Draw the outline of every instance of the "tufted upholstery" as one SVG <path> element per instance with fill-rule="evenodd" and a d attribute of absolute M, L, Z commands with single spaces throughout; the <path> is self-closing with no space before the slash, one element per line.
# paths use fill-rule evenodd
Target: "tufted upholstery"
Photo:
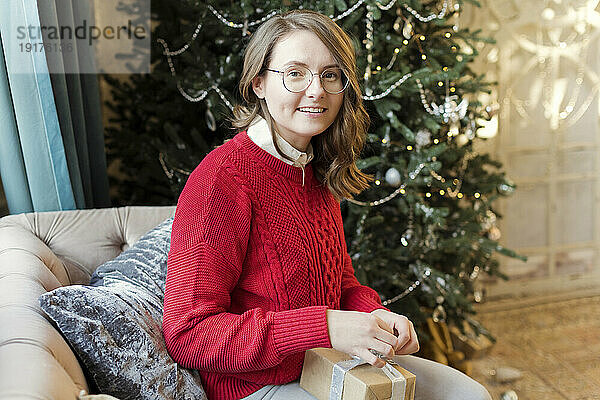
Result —
<path fill-rule="evenodd" d="M 53 399 L 67 400 L 76 399 L 81 390 L 89 390 L 85 377 L 75 356 L 60 334 L 51 324 L 39 307 L 38 296 L 61 286 L 76 284 L 88 284 L 92 272 L 99 265 L 116 256 L 140 238 L 146 232 L 174 213 L 175 206 L 160 207 L 129 207 L 20 214 L 0 218 L 0 399 Z"/>

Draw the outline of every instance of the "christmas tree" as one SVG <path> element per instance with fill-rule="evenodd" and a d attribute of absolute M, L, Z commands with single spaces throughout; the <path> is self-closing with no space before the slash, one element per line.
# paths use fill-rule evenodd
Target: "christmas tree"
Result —
<path fill-rule="evenodd" d="M 500 245 L 494 203 L 500 196 L 510 195 L 516 187 L 505 177 L 498 162 L 473 150 L 482 121 L 490 120 L 494 110 L 479 101 L 480 93 L 490 93 L 492 84 L 471 69 L 469 63 L 477 57 L 477 44 L 492 41 L 458 24 L 461 7 L 480 6 L 473 0 L 466 5 L 459 1 L 357 0 L 287 1 L 279 2 L 181 1 L 153 0 L 151 12 L 156 23 L 153 33 L 153 74 L 132 76 L 126 83 L 109 76 L 114 101 L 109 105 L 115 116 L 107 132 L 110 159 L 119 160 L 124 179 L 112 183 L 119 188 L 118 204 L 174 204 L 190 172 L 209 151 L 234 135 L 227 122 L 234 104 L 241 101 L 237 89 L 244 47 L 255 28 L 272 15 L 296 8 L 312 9 L 329 16 L 354 38 L 366 106 L 372 120 L 366 147 L 358 168 L 377 177 L 373 186 L 355 198 L 342 201 L 346 238 L 358 280 L 378 291 L 385 305 L 393 311 L 407 316 L 417 326 L 422 344 L 429 339 L 426 321 L 443 322 L 461 327 L 466 320 L 477 334 L 491 335 L 473 319 L 473 304 L 483 297 L 476 278 L 483 273 L 504 278 L 495 254 L 523 258 Z"/>

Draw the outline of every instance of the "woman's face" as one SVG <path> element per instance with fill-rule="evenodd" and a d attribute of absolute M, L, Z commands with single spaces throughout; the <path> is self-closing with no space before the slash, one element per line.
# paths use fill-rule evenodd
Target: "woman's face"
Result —
<path fill-rule="evenodd" d="M 278 133 L 298 150 L 305 151 L 312 137 L 321 133 L 333 123 L 342 105 L 344 92 L 337 94 L 329 94 L 323 89 L 318 75 L 328 67 L 339 66 L 327 48 L 314 33 L 304 30 L 297 30 L 282 38 L 274 47 L 271 61 L 267 68 L 282 71 L 291 64 L 302 63 L 315 74 L 310 86 L 302 92 L 292 93 L 284 87 L 282 79 L 283 74 L 267 71 L 262 75 L 253 79 L 253 89 L 257 96 L 265 99 L 269 112 L 274 120 Z M 300 110 L 301 107 L 314 107 L 326 109 L 321 113 L 312 113 Z"/>

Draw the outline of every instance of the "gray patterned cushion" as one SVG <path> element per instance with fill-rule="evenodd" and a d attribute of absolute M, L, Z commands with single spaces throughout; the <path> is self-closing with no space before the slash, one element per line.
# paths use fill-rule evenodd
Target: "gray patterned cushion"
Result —
<path fill-rule="evenodd" d="M 171 217 L 143 236 L 136 244 L 116 258 L 98 267 L 93 276 L 91 286 L 73 285 L 56 289 L 41 296 L 39 301 L 42 308 L 56 324 L 79 357 L 101 393 L 105 393 L 121 399 L 207 399 L 197 371 L 183 368 L 174 362 L 167 352 L 162 333 L 162 317 L 167 256 L 169 248 L 172 219 Z"/>

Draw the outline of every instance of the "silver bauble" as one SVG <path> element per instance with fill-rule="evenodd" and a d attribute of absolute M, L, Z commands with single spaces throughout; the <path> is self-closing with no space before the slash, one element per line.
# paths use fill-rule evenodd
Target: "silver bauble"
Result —
<path fill-rule="evenodd" d="M 500 400 L 518 400 L 518 396 L 515 391 L 511 390 L 501 393 Z"/>
<path fill-rule="evenodd" d="M 513 193 L 515 189 L 515 186 L 513 182 L 507 179 L 505 183 L 502 183 L 498 185 L 498 192 L 501 194 L 505 195 L 509 195 Z"/>
<path fill-rule="evenodd" d="M 401 175 L 399 171 L 395 168 L 392 167 L 387 170 L 385 174 L 385 179 L 387 183 L 391 185 L 396 187 L 400 186 L 401 182 Z"/>

